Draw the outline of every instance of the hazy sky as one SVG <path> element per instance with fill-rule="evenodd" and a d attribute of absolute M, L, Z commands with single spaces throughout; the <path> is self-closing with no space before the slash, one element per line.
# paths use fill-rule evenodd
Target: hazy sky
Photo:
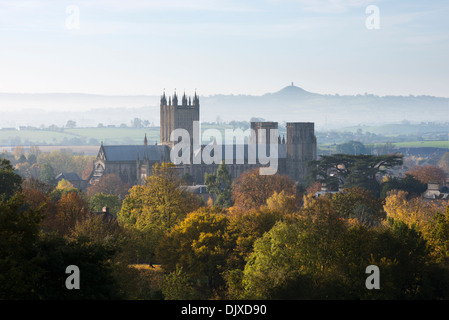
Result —
<path fill-rule="evenodd" d="M 38 1 L 0 0 L 0 92 L 42 93 L 47 92 L 71 92 L 105 94 L 130 94 L 159 95 L 165 87 L 169 93 L 175 89 L 192 94 L 196 87 L 200 95 L 220 94 L 260 94 L 277 91 L 292 82 L 306 90 L 319 93 L 399 95 L 432 95 L 449 97 L 449 1 L 397 0 L 380 1 L 357 0 L 165 0 L 158 1 L 118 0 L 86 0 L 80 1 L 48 0 Z M 367 10 L 368 6 L 375 6 L 379 12 Z M 367 18 L 370 26 L 378 26 L 378 29 L 367 28 Z"/>

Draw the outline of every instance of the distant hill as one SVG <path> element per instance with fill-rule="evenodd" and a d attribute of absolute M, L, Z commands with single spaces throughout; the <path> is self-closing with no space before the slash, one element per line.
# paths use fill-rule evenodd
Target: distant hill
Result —
<path fill-rule="evenodd" d="M 238 118 L 247 120 L 254 116 L 274 121 L 308 121 L 315 122 L 318 126 L 335 127 L 363 124 L 373 124 L 396 123 L 406 120 L 413 122 L 424 122 L 435 121 L 445 122 L 449 121 L 449 98 L 444 98 L 429 96 L 380 96 L 368 94 L 364 95 L 325 95 L 312 93 L 295 86 L 288 86 L 277 92 L 267 94 L 260 96 L 220 96 L 206 97 L 201 100 L 203 106 L 207 104 L 207 111 L 203 109 L 202 112 L 218 115 L 225 121 Z"/>
<path fill-rule="evenodd" d="M 449 98 L 429 96 L 379 96 L 370 94 L 360 95 L 330 95 L 309 92 L 297 86 L 291 85 L 278 91 L 258 96 L 248 95 L 222 95 L 200 96 L 201 121 L 216 121 L 218 116 L 222 121 L 241 120 L 249 121 L 251 117 L 263 118 L 269 121 L 287 122 L 294 121 L 315 122 L 318 128 L 334 128 L 364 124 L 398 123 L 404 120 L 415 122 L 449 122 Z M 78 126 L 95 126 L 99 123 L 118 125 L 122 123 L 129 125 L 133 118 L 137 117 L 159 125 L 159 95 L 123 96 L 110 96 L 72 93 L 44 94 L 22 94 L 0 93 L 0 127 L 35 126 L 55 124 L 59 126 L 65 125 L 68 120 L 75 120 Z"/>

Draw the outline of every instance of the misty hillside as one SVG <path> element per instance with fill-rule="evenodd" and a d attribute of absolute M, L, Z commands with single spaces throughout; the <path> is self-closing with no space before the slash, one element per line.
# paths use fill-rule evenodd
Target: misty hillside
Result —
<path fill-rule="evenodd" d="M 299 87 L 291 85 L 278 91 L 259 96 L 245 95 L 222 95 L 200 96 L 201 120 L 210 122 L 215 121 L 248 120 L 252 117 L 264 118 L 269 121 L 287 122 L 294 121 L 315 122 L 318 128 L 334 128 L 353 125 L 368 124 L 396 123 L 405 120 L 413 122 L 449 122 L 449 98 L 426 96 L 380 96 L 368 94 L 362 95 L 326 95 L 309 92 Z M 129 124 L 135 116 L 159 126 L 159 96 L 144 95 L 136 96 L 110 96 L 87 94 L 24 94 L 0 93 L 0 127 L 6 127 L 51 125 L 64 126 L 68 120 L 75 120 L 78 126 L 96 126 L 100 123 L 107 125 Z"/>
<path fill-rule="evenodd" d="M 374 124 L 398 122 L 405 120 L 416 122 L 426 122 L 430 121 L 445 122 L 449 121 L 449 98 L 442 98 L 430 96 L 390 96 L 362 95 L 348 96 L 315 94 L 294 86 L 289 86 L 279 91 L 259 96 L 215 96 L 202 99 L 202 104 L 208 106 L 207 112 L 211 114 L 217 114 L 225 121 L 231 120 L 238 117 L 242 120 L 246 120 L 253 116 L 281 122 L 286 121 L 308 121 L 315 122 L 317 126 L 336 127 L 361 124 Z"/>

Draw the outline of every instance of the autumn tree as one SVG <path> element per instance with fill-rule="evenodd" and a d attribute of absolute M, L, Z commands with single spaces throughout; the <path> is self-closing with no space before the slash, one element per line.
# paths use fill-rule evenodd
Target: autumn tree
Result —
<path fill-rule="evenodd" d="M 94 195 L 101 193 L 109 195 L 114 195 L 118 196 L 123 199 L 128 192 L 129 188 L 129 184 L 122 181 L 119 176 L 113 173 L 102 176 L 96 183 L 88 187 L 87 192 L 88 197 L 92 197 Z"/>
<path fill-rule="evenodd" d="M 56 204 L 56 212 L 52 216 L 46 217 L 46 226 L 53 231 L 57 231 L 61 235 L 68 235 L 75 226 L 77 222 L 81 221 L 86 218 L 89 213 L 88 208 L 89 208 L 88 203 L 84 196 L 80 193 L 76 192 L 69 192 L 63 194 Z"/>
<path fill-rule="evenodd" d="M 445 201 L 433 202 L 427 201 L 420 197 L 416 197 L 409 199 L 406 191 L 389 191 L 385 200 L 384 208 L 387 214 L 387 217 L 395 220 L 404 222 L 408 226 L 416 228 L 428 242 L 432 249 L 433 256 L 441 256 L 441 253 L 445 251 L 444 247 L 441 243 L 446 243 L 446 237 L 444 224 L 446 220 L 447 209 L 449 205 L 449 201 Z"/>
<path fill-rule="evenodd" d="M 266 205 L 267 200 L 272 196 L 274 192 L 281 193 L 283 190 L 285 195 L 290 195 L 298 196 L 298 191 L 295 182 L 285 175 L 276 174 L 272 175 L 260 175 L 258 169 L 243 172 L 238 178 L 234 180 L 233 185 L 232 195 L 235 207 L 244 210 L 256 209 L 263 205 Z"/>
<path fill-rule="evenodd" d="M 416 166 L 408 171 L 407 172 L 407 173 L 423 183 L 427 184 L 431 183 L 444 184 L 445 178 L 445 174 L 444 170 L 438 167 L 432 165 L 429 165 L 425 166 Z"/>
<path fill-rule="evenodd" d="M 443 298 L 448 296 L 448 277 L 441 277 L 441 283 L 435 281 L 444 269 L 437 265 L 431 263 L 425 240 L 417 230 L 400 221 L 389 220 L 385 225 L 368 228 L 367 226 L 340 218 L 329 204 L 330 200 L 326 198 L 322 203 L 314 202 L 304 209 L 296 222 L 277 222 L 275 226 L 255 242 L 253 251 L 249 257 L 240 278 L 234 277 L 232 282 L 228 281 L 231 292 L 236 292 L 239 298 L 250 299 L 424 299 L 437 297 Z M 365 268 L 372 264 L 377 265 L 382 271 L 381 290 L 367 290 L 365 286 Z"/>
<path fill-rule="evenodd" d="M 134 225 L 139 229 L 143 230 L 147 227 L 155 227 L 165 232 L 172 227 L 185 218 L 186 214 L 193 211 L 199 207 L 200 203 L 200 199 L 193 194 L 180 187 L 184 184 L 175 170 L 175 166 L 170 163 L 162 163 L 161 165 L 157 164 L 153 165 L 152 173 L 146 180 L 144 185 L 131 188 L 129 193 L 125 199 L 121 210 L 119 214 L 119 218 L 123 223 Z"/>
<path fill-rule="evenodd" d="M 306 189 L 306 193 L 309 194 L 315 194 L 317 192 L 321 191 L 322 187 L 322 184 L 320 182 L 316 181 L 315 181 L 309 185 Z"/>
<path fill-rule="evenodd" d="M 331 200 L 331 206 L 334 208 L 337 215 L 345 219 L 357 219 L 359 223 L 362 223 L 368 226 L 380 225 L 385 220 L 386 216 L 383 207 L 382 201 L 375 197 L 372 193 L 365 189 L 361 188 L 349 188 L 342 190 L 344 191 L 332 195 Z"/>
<path fill-rule="evenodd" d="M 267 200 L 266 203 L 268 209 L 272 211 L 281 213 L 282 214 L 292 214 L 298 209 L 298 205 L 297 200 L 295 195 L 286 194 L 285 189 L 280 192 L 275 191 Z"/>
<path fill-rule="evenodd" d="M 123 225 L 131 228 L 137 232 L 140 240 L 138 244 L 145 253 L 142 253 L 143 260 L 150 261 L 154 260 L 154 250 L 161 239 L 162 235 L 168 231 L 185 218 L 188 213 L 194 211 L 199 208 L 202 203 L 201 199 L 192 193 L 182 188 L 183 182 L 178 175 L 173 164 L 169 163 L 162 163 L 161 165 L 155 164 L 152 169 L 152 174 L 146 180 L 144 185 L 137 185 L 130 189 L 128 194 L 124 200 L 121 210 L 117 215 L 118 221 Z"/>
<path fill-rule="evenodd" d="M 61 179 L 58 183 L 55 188 L 59 190 L 70 190 L 75 189 L 72 183 L 65 179 Z"/>
<path fill-rule="evenodd" d="M 191 213 L 168 233 L 161 242 L 157 250 L 157 258 L 167 272 L 172 272 L 176 270 L 176 266 L 180 266 L 189 276 L 198 279 L 205 278 L 210 289 L 216 287 L 220 282 L 220 273 L 226 262 L 226 259 L 232 247 L 232 241 L 228 241 L 226 234 L 227 227 L 229 223 L 228 218 L 217 209 L 203 207 Z"/>
<path fill-rule="evenodd" d="M 230 238 L 234 239 L 235 247 L 229 256 L 227 262 L 227 268 L 231 270 L 238 269 L 243 269 L 246 260 L 253 250 L 254 243 L 258 238 L 262 237 L 264 233 L 268 232 L 278 221 L 285 220 L 285 215 L 277 210 L 273 211 L 266 207 L 263 206 L 258 209 L 254 209 L 247 211 L 236 210 L 232 211 L 228 215 L 229 222 L 228 233 Z"/>
<path fill-rule="evenodd" d="M 393 190 L 388 193 L 385 202 L 384 209 L 388 218 L 402 221 L 409 226 L 415 225 L 419 231 L 426 235 L 432 227 L 431 221 L 436 212 L 445 212 L 446 208 L 449 204 L 449 201 L 431 202 L 427 201 L 420 197 L 416 197 L 408 200 L 408 192 Z"/>
<path fill-rule="evenodd" d="M 445 152 L 441 157 L 439 161 L 438 162 L 438 167 L 442 169 L 445 173 L 449 173 L 449 152 Z"/>
<path fill-rule="evenodd" d="M 253 253 L 248 257 L 244 270 L 244 275 L 242 281 L 245 293 L 245 298 L 254 299 L 265 299 L 276 298 L 274 291 L 287 285 L 291 281 L 296 281 L 297 294 L 304 298 L 308 296 L 313 299 L 312 284 L 318 280 L 323 281 L 334 271 L 342 253 L 340 248 L 346 231 L 346 222 L 338 216 L 332 208 L 319 206 L 319 203 L 305 209 L 295 221 L 278 221 L 272 229 L 255 241 Z M 303 284 L 298 287 L 298 282 Z M 325 283 L 331 287 L 331 283 Z"/>

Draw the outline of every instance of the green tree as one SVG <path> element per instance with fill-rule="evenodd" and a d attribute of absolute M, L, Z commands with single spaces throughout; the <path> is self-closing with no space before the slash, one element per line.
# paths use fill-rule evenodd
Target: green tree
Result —
<path fill-rule="evenodd" d="M 7 200 L 0 200 L 0 299 L 32 299 L 36 298 L 36 288 L 43 271 L 39 267 L 37 243 L 39 239 L 39 229 L 42 219 L 42 215 L 39 210 L 34 210 L 26 206 L 23 195 L 14 195 Z"/>
<path fill-rule="evenodd" d="M 116 216 L 119 211 L 120 211 L 122 203 L 120 199 L 117 195 L 111 194 L 98 193 L 89 198 L 89 203 L 91 210 L 97 212 L 101 212 L 105 206 L 106 207 L 107 207 L 112 215 Z"/>
<path fill-rule="evenodd" d="M 75 128 L 76 126 L 76 122 L 72 120 L 68 120 L 65 127 L 71 129 Z"/>
<path fill-rule="evenodd" d="M 405 178 L 399 178 L 393 177 L 388 179 L 382 183 L 380 197 L 382 198 L 386 198 L 388 192 L 392 190 L 399 190 L 406 191 L 410 197 L 419 196 L 427 190 L 427 185 L 414 177 L 412 175 L 406 174 Z"/>
<path fill-rule="evenodd" d="M 337 153 L 341 154 L 358 155 L 362 154 L 366 154 L 367 152 L 366 148 L 364 144 L 358 141 L 350 141 L 345 143 L 337 145 L 336 148 Z"/>
<path fill-rule="evenodd" d="M 329 156 L 323 155 L 319 160 L 311 161 L 309 164 L 310 168 L 309 173 L 309 183 L 316 181 L 326 184 L 329 190 L 337 190 L 340 184 L 346 187 L 362 187 L 372 192 L 376 197 L 380 197 L 380 185 L 377 179 L 378 174 L 384 172 L 388 169 L 402 164 L 403 155 L 384 155 L 380 156 L 366 155 L 354 155 L 336 154 Z"/>
<path fill-rule="evenodd" d="M 188 185 L 192 185 L 194 181 L 193 177 L 190 173 L 186 173 L 182 175 L 182 180 Z"/>
<path fill-rule="evenodd" d="M 195 289 L 190 278 L 181 268 L 177 267 L 174 271 L 169 273 L 164 279 L 162 287 L 162 293 L 165 300 L 193 300 L 198 298 L 198 294 Z"/>
<path fill-rule="evenodd" d="M 83 155 L 79 155 L 75 154 L 69 149 L 62 149 L 60 150 L 56 150 L 49 153 L 42 153 L 38 154 L 37 159 L 37 163 L 42 166 L 46 163 L 51 164 L 53 171 L 55 177 L 58 173 L 66 172 L 74 172 L 81 177 L 85 168 L 92 164 L 94 156 Z"/>
<path fill-rule="evenodd" d="M 39 180 L 49 185 L 54 186 L 56 185 L 56 178 L 55 180 L 56 175 L 54 170 L 52 166 L 48 163 L 44 163 L 42 166 L 39 177 Z"/>
<path fill-rule="evenodd" d="M 117 299 L 124 297 L 113 274 L 113 268 L 112 259 L 114 256 L 116 248 L 97 242 L 93 242 L 86 238 L 82 237 L 72 240 L 67 239 L 53 234 L 44 234 L 38 243 L 39 255 L 39 269 L 43 271 L 35 288 L 36 294 L 39 299 L 44 299 L 57 300 L 61 299 L 68 300 L 94 300 Z M 76 265 L 80 271 L 80 289 L 76 290 L 68 290 L 65 286 L 65 281 L 68 276 L 65 272 L 68 265 Z"/>
<path fill-rule="evenodd" d="M 214 174 L 205 173 L 205 183 L 207 187 L 207 192 L 215 194 L 216 199 L 215 204 L 221 207 L 227 208 L 233 205 L 232 196 L 232 181 L 231 176 L 228 171 L 227 167 L 224 161 L 222 161 L 218 168 L 216 173 Z"/>
<path fill-rule="evenodd" d="M 22 178 L 17 174 L 15 172 L 9 160 L 5 159 L 0 159 L 0 201 L 2 197 L 6 199 L 12 197 L 15 193 L 21 189 Z"/>
<path fill-rule="evenodd" d="M 302 266 L 302 262 L 300 258 L 300 248 L 298 238 L 298 229 L 296 225 L 289 225 L 283 222 L 278 222 L 270 231 L 256 241 L 254 245 L 254 252 L 249 256 L 248 261 L 245 267 L 242 282 L 244 290 L 244 294 L 243 298 L 258 299 L 268 299 L 272 298 L 271 291 L 277 287 L 281 286 L 297 276 L 300 271 Z"/>

